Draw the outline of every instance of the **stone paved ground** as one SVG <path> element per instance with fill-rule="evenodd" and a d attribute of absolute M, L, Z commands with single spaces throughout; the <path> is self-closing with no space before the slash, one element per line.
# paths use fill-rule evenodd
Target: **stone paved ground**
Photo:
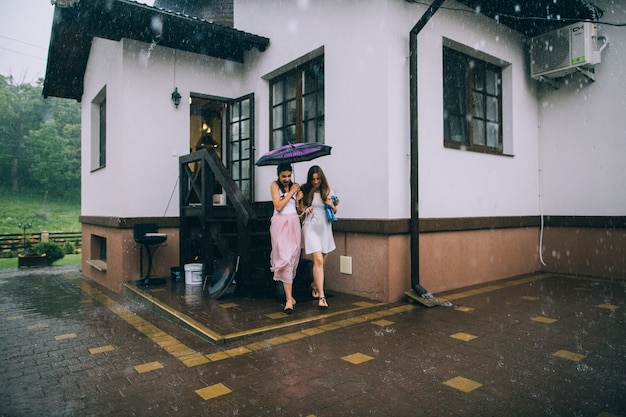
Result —
<path fill-rule="evenodd" d="M 70 268 L 47 268 L 35 270 L 0 272 L 0 416 L 399 416 L 584 416 L 597 417 L 626 416 L 626 283 L 546 274 L 510 280 L 438 296 L 451 300 L 456 308 L 428 307 L 407 303 L 381 305 L 344 313 L 341 294 L 335 295 L 333 316 L 316 317 L 311 303 L 299 303 L 292 317 L 293 325 L 218 344 L 208 343 L 159 316 L 151 309 L 128 301 L 83 278 L 77 270 Z M 234 322 L 262 314 L 258 311 L 234 308 L 229 316 Z M 265 316 L 266 302 L 259 302 Z"/>

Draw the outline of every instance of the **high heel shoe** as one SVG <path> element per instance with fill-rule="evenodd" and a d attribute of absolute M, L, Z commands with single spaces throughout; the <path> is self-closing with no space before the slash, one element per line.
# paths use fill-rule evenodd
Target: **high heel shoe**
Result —
<path fill-rule="evenodd" d="M 317 289 L 314 285 L 314 283 L 311 283 L 312 298 L 313 297 L 315 299 L 319 298 L 319 293 Z"/>
<path fill-rule="evenodd" d="M 319 300 L 318 304 L 318 308 L 321 310 L 325 310 L 328 309 L 328 305 L 327 301 L 325 297 L 320 297 Z"/>
<path fill-rule="evenodd" d="M 291 307 L 288 305 L 289 303 L 290 302 L 286 302 L 284 310 L 283 310 L 285 314 L 289 315 L 293 313 L 294 307 L 296 305 L 296 301 L 297 300 L 293 299 L 291 301 Z"/>

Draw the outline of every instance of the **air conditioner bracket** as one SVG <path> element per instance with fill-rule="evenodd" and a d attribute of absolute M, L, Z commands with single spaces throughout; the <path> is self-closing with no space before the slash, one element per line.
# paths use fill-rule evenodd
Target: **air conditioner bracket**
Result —
<path fill-rule="evenodd" d="M 543 76 L 539 76 L 537 79 L 538 81 L 547 83 L 555 89 L 559 89 L 560 85 L 560 84 L 557 80 L 553 79 Z"/>
<path fill-rule="evenodd" d="M 584 75 L 592 81 L 595 81 L 595 70 L 594 68 L 584 69 L 586 68 L 577 67 L 576 70 L 580 73 Z"/>

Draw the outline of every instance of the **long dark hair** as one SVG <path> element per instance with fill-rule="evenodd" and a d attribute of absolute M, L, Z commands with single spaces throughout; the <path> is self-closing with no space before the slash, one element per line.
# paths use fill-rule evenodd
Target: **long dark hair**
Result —
<path fill-rule="evenodd" d="M 281 172 L 285 171 L 292 172 L 293 172 L 293 169 L 290 163 L 282 163 L 277 166 L 277 176 L 279 176 Z M 288 185 L 287 189 L 284 189 L 282 184 L 278 178 L 276 182 L 280 190 L 284 193 L 288 192 L 292 185 L 294 184 L 291 180 Z"/>
<path fill-rule="evenodd" d="M 314 165 L 309 170 L 307 176 L 307 182 L 302 188 L 304 195 L 303 201 L 306 206 L 310 206 L 312 202 L 314 193 L 313 188 L 312 182 L 313 176 L 316 172 L 319 176 L 320 180 L 320 184 L 319 188 L 321 200 L 325 202 L 329 195 L 331 190 L 326 177 L 320 166 Z"/>

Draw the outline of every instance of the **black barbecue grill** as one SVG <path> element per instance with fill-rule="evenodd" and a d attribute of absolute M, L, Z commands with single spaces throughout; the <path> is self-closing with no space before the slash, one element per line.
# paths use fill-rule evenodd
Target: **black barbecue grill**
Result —
<path fill-rule="evenodd" d="M 145 223 L 141 224 L 135 224 L 133 229 L 134 235 L 134 240 L 142 246 L 140 249 L 140 275 L 142 270 L 143 264 L 142 248 L 145 247 L 147 254 L 147 261 L 148 265 L 146 274 L 143 278 L 136 281 L 136 285 L 140 286 L 161 285 L 165 284 L 166 280 L 163 278 L 150 278 L 152 270 L 153 255 L 157 248 L 167 240 L 167 235 L 163 233 L 158 233 L 158 225 L 154 223 Z"/>

